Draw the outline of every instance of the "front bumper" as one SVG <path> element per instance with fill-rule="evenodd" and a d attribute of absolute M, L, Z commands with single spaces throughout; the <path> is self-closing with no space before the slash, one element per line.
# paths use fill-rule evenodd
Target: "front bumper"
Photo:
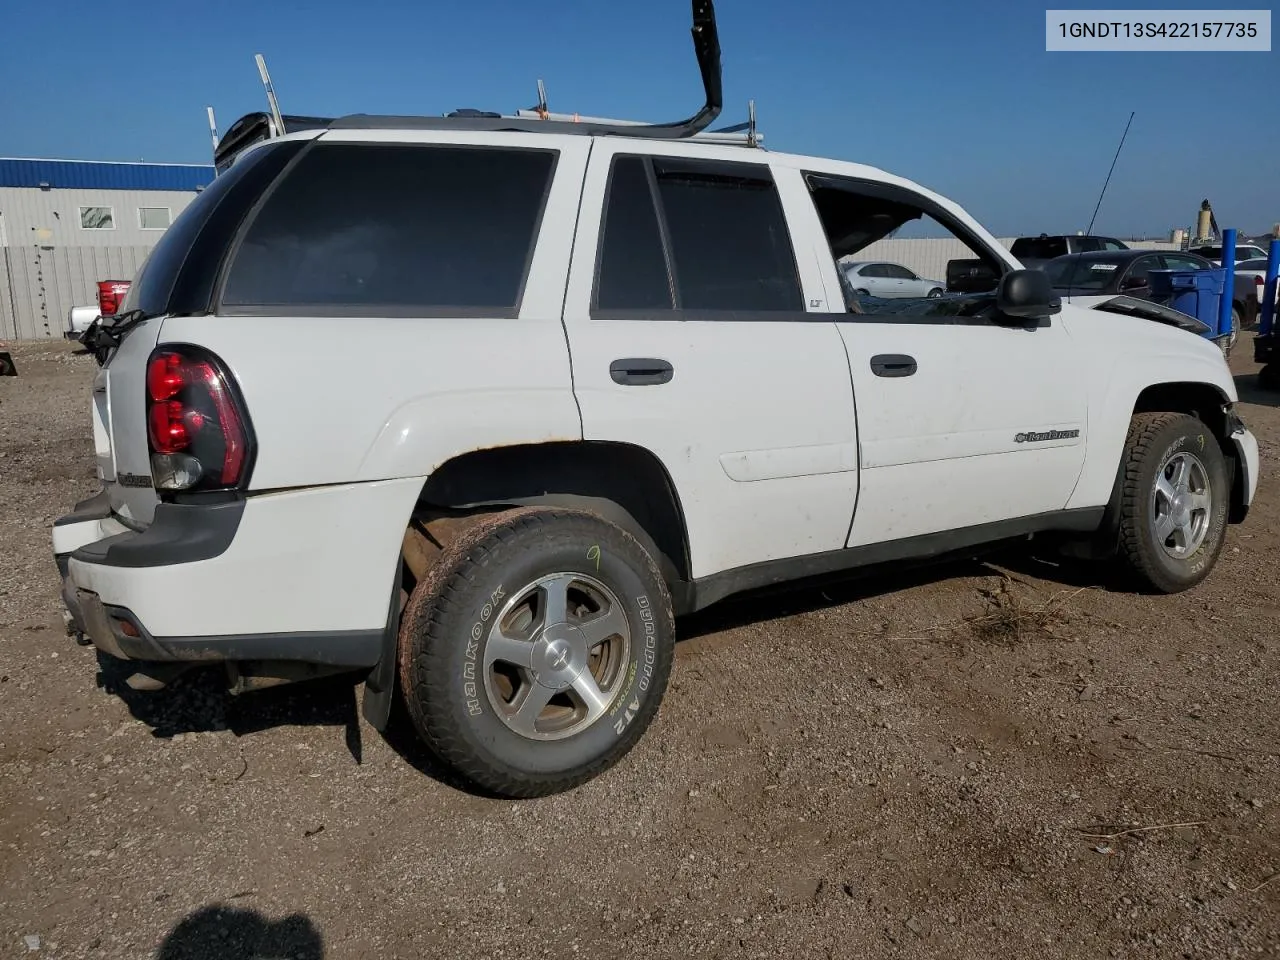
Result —
<path fill-rule="evenodd" d="M 343 485 L 260 495 L 221 503 L 158 505 L 152 524 L 142 531 L 125 528 L 112 514 L 105 495 L 83 502 L 53 526 L 54 553 L 63 582 L 61 594 L 73 627 L 104 652 L 123 659 L 146 661 L 293 661 L 353 668 L 371 667 L 380 660 L 387 631 L 387 613 L 405 525 L 422 483 L 419 479 Z"/>
<path fill-rule="evenodd" d="M 1237 462 L 1240 472 L 1237 502 L 1234 506 L 1234 519 L 1242 520 L 1247 512 L 1256 494 L 1260 467 L 1259 447 L 1256 437 L 1246 428 L 1242 426 L 1232 432 L 1231 439 L 1236 448 Z"/>

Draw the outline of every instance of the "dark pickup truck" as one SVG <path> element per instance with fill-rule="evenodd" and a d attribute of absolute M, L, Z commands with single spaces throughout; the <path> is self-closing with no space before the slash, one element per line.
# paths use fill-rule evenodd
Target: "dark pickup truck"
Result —
<path fill-rule="evenodd" d="M 1086 252 L 1103 251 L 1119 251 L 1129 249 L 1126 244 L 1115 238 L 1098 236 L 1070 235 L 1051 236 L 1042 234 L 1036 237 L 1020 237 L 1015 240 L 1010 249 L 1011 254 L 1027 268 L 1037 268 L 1047 261 L 1063 255 Z"/>
<path fill-rule="evenodd" d="M 1042 235 L 1034 237 L 1019 237 L 1011 244 L 1010 253 L 1029 269 L 1039 269 L 1048 261 L 1062 255 L 1099 251 L 1121 251 L 1130 249 L 1119 239 L 1089 235 Z M 956 294 L 969 294 L 988 291 L 995 288 L 998 278 L 983 261 L 974 259 L 957 259 L 948 261 L 946 273 L 946 292 Z"/>

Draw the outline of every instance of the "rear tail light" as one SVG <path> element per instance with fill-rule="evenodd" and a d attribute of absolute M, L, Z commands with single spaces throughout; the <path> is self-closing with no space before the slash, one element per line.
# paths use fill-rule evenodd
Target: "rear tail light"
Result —
<path fill-rule="evenodd" d="M 112 316 L 117 313 L 126 296 L 132 281 L 100 281 L 97 283 L 99 311 L 102 316 Z"/>
<path fill-rule="evenodd" d="M 235 489 L 245 486 L 252 463 L 253 439 L 249 421 L 230 374 L 214 355 L 196 347 L 157 347 L 147 363 L 147 426 L 153 478 L 157 490 L 180 492 Z"/>

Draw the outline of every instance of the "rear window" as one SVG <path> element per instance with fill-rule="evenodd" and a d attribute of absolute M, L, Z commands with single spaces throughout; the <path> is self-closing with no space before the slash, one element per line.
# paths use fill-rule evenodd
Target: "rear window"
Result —
<path fill-rule="evenodd" d="M 516 316 L 556 158 L 550 150 L 412 145 L 320 144 L 302 156 L 270 195 L 249 228 L 228 274 L 220 305 L 224 312 L 262 312 L 348 314 Z"/>
<path fill-rule="evenodd" d="M 209 310 L 214 275 L 244 216 L 283 167 L 302 147 L 302 142 L 292 141 L 258 148 L 243 155 L 189 203 L 162 235 L 135 277 L 121 310 L 140 309 L 151 315 L 200 313 Z"/>
<path fill-rule="evenodd" d="M 1028 258 L 1033 259 L 1051 259 L 1068 253 L 1065 239 L 1061 237 L 1044 237 L 1042 238 L 1018 238 L 1011 247 L 1011 254 L 1018 259 Z"/>

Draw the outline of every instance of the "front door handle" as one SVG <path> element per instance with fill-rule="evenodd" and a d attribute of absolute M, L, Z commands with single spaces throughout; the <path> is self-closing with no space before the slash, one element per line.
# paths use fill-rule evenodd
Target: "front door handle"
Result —
<path fill-rule="evenodd" d="M 913 375 L 917 369 L 917 362 L 912 356 L 901 354 L 882 354 L 873 356 L 870 361 L 871 370 L 876 376 L 885 377 L 903 377 Z"/>
<path fill-rule="evenodd" d="M 656 385 L 670 382 L 674 374 L 673 366 L 668 361 L 648 358 L 627 358 L 613 361 L 610 365 L 610 375 L 614 382 L 623 385 Z"/>

